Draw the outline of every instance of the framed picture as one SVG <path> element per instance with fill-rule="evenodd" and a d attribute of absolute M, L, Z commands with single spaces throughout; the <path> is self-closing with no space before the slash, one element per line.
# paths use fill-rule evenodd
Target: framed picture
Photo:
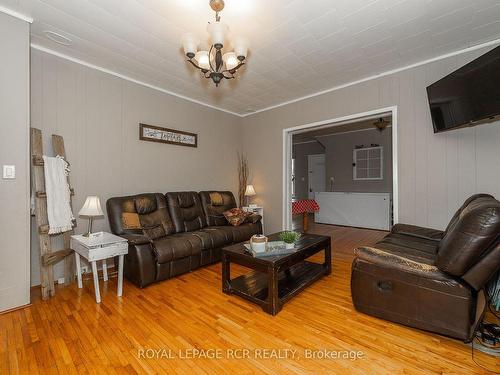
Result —
<path fill-rule="evenodd" d="M 139 138 L 140 140 L 178 145 L 192 147 L 197 147 L 197 134 L 173 129 L 166 128 L 150 125 L 140 123 L 139 131 Z"/>

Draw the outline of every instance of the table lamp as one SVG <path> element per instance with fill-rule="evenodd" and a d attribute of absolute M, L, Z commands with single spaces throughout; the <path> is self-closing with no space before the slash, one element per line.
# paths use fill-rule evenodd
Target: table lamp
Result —
<path fill-rule="evenodd" d="M 247 198 L 247 203 L 248 207 L 251 207 L 256 205 L 253 205 L 249 204 L 251 195 L 252 196 L 255 196 L 256 194 L 254 187 L 251 184 L 246 186 L 245 194 L 244 194 Z"/>
<path fill-rule="evenodd" d="M 88 196 L 83 206 L 79 212 L 79 216 L 88 217 L 88 232 L 82 236 L 89 237 L 92 231 L 92 223 L 94 217 L 103 216 L 103 212 L 101 208 L 99 197 L 95 196 Z"/>

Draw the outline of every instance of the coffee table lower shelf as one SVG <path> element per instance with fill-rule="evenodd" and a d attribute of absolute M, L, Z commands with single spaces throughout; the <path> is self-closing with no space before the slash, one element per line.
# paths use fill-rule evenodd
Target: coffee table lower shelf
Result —
<path fill-rule="evenodd" d="M 303 261 L 278 274 L 277 277 L 277 302 L 275 297 L 274 307 L 273 304 L 273 298 L 269 294 L 270 274 L 256 271 L 238 277 L 229 281 L 223 291 L 227 294 L 235 294 L 261 306 L 267 312 L 274 315 L 281 309 L 282 305 L 312 283 L 316 281 L 329 272 L 324 265 L 307 261 Z"/>

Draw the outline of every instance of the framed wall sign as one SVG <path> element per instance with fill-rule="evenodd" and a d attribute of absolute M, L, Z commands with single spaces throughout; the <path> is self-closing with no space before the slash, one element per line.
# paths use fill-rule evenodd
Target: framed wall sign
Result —
<path fill-rule="evenodd" d="M 140 140 L 164 143 L 192 147 L 197 147 L 197 134 L 173 129 L 166 128 L 150 125 L 140 123 L 140 132 L 139 136 Z"/>

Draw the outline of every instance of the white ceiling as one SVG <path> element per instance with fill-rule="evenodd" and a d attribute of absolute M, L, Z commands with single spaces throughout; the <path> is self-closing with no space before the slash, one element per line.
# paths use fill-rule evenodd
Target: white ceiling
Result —
<path fill-rule="evenodd" d="M 233 34 L 246 36 L 251 44 L 247 67 L 240 69 L 238 80 L 224 81 L 218 89 L 185 61 L 180 42 L 183 33 L 195 31 L 201 38 L 206 36 L 206 23 L 214 18 L 206 0 L 0 0 L 0 5 L 33 17 L 32 44 L 37 45 L 210 105 L 242 115 L 340 85 L 482 43 L 500 38 L 500 0 L 226 0 L 226 7 L 222 13 L 222 20 L 228 24 Z M 47 29 L 68 36 L 72 41 L 72 46 L 63 46 L 48 39 L 44 33 Z"/>

